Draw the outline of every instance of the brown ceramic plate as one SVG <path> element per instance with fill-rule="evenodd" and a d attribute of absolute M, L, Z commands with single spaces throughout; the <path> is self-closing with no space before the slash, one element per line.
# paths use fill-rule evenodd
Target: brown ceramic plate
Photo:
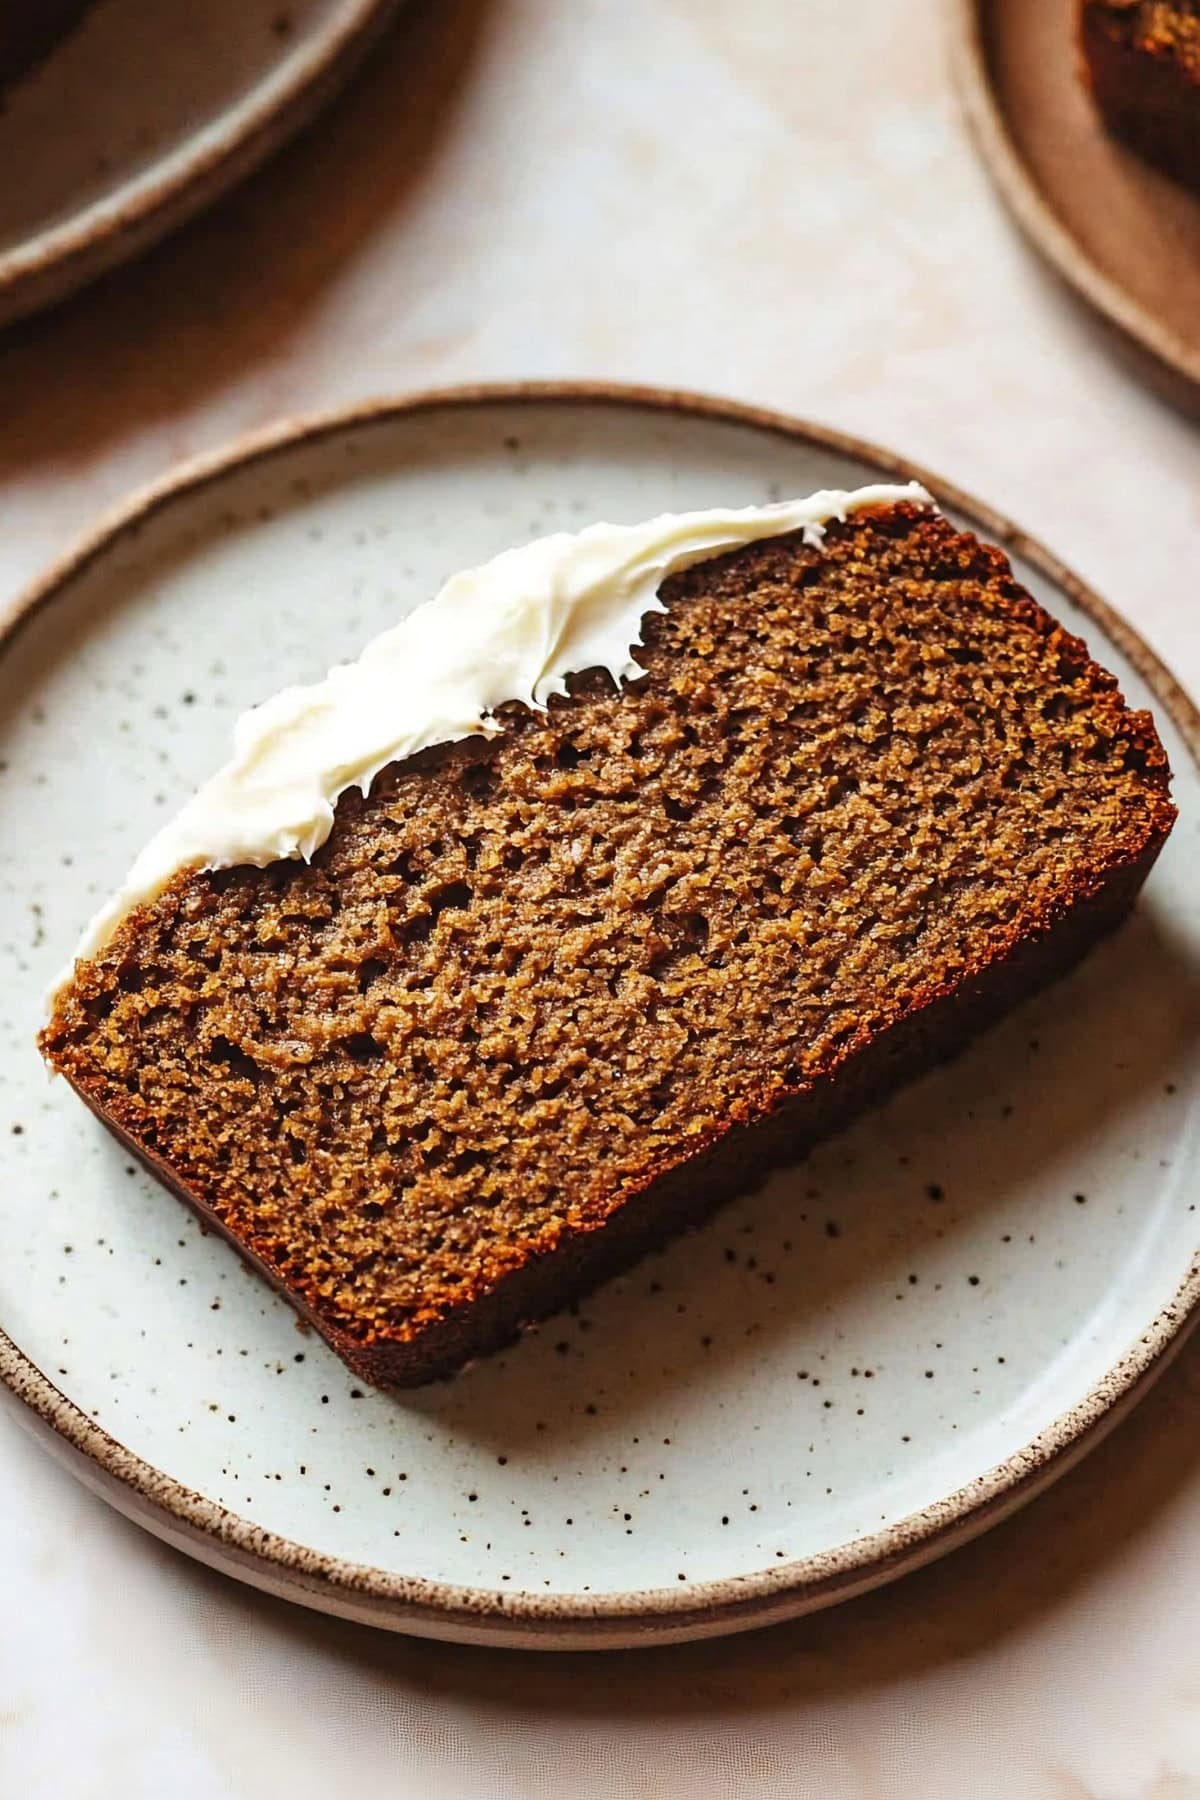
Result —
<path fill-rule="evenodd" d="M 244 1580 L 328 1611 L 415 1633 L 545 1648 L 602 1647 L 717 1634 L 824 1606 L 913 1568 L 994 1522 L 1063 1470 L 1133 1401 L 1178 1343 L 1200 1296 L 1195 1205 L 1200 1125 L 1200 914 L 1194 873 L 1200 800 L 1197 715 L 1132 630 L 1040 547 L 976 502 L 892 455 L 802 423 L 683 395 L 587 387 L 470 390 L 382 404 L 245 441 L 136 497 L 40 583 L 0 647 L 0 1145 L 0 1397 L 87 1483 L 159 1536 Z M 393 1396 L 366 1392 L 277 1297 L 122 1152 L 62 1083 L 48 1083 L 33 1043 L 45 988 L 87 916 L 163 817 L 224 755 L 233 714 L 287 681 L 311 679 L 431 593 L 449 572 L 541 532 L 691 506 L 736 504 L 914 474 L 929 482 L 952 513 L 1008 547 L 1022 579 L 1090 642 L 1136 704 L 1153 704 L 1172 761 L 1181 818 L 1133 920 L 1071 976 L 938 1070 L 695 1233 L 455 1382 Z"/>
<path fill-rule="evenodd" d="M 79 22 L 36 66 L 0 94 L 0 325 L 54 301 L 163 236 L 242 177 L 301 126 L 341 85 L 393 14 L 399 0 L 189 0 L 185 6 L 158 0 L 92 0 Z"/>
<path fill-rule="evenodd" d="M 988 169 L 1020 227 L 1057 271 L 1096 311 L 1157 390 L 1190 412 L 1200 413 L 1200 201 L 1108 138 L 1081 78 L 1076 41 L 1076 0 L 953 0 L 957 78 L 969 121 Z"/>

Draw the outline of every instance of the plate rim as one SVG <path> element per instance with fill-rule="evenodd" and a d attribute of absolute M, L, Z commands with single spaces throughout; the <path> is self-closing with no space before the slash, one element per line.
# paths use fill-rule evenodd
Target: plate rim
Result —
<path fill-rule="evenodd" d="M 1073 1465 L 1126 1413 L 1176 1353 L 1200 1314 L 1200 1246 L 1175 1293 L 1132 1346 L 1080 1399 L 1034 1439 L 972 1481 L 879 1531 L 763 1570 L 671 1587 L 602 1594 L 507 1592 L 411 1576 L 331 1555 L 264 1529 L 188 1487 L 133 1452 L 83 1412 L 0 1328 L 0 1397 L 16 1402 L 14 1415 L 91 1488 L 157 1536 L 250 1584 L 330 1613 L 408 1633 L 531 1648 L 605 1648 L 717 1635 L 766 1624 L 839 1602 L 920 1566 L 996 1524 Z M 1110 636 L 1170 717 L 1193 761 L 1200 767 L 1200 711 L 1154 651 L 1126 620 L 1042 545 L 996 511 L 907 459 L 846 433 L 768 409 L 682 390 L 594 381 L 520 381 L 436 388 L 288 418 L 178 465 L 116 506 L 23 592 L 0 625 L 0 658 L 32 620 L 92 564 L 159 512 L 230 474 L 300 447 L 426 412 L 548 405 L 617 407 L 738 426 L 860 459 L 884 475 L 919 480 L 1008 551 L 1030 563 Z"/>
<path fill-rule="evenodd" d="M 349 77 L 397 13 L 402 0 L 339 0 L 338 11 L 305 47 L 282 48 L 280 57 L 240 100 L 214 118 L 229 120 L 209 142 L 204 121 L 184 143 L 108 194 L 71 211 L 60 221 L 38 228 L 0 252 L 0 328 L 62 300 L 103 273 L 135 256 L 193 216 L 255 169 L 315 115 Z M 272 82 L 291 56 L 296 64 L 288 79 L 275 88 Z"/>
<path fill-rule="evenodd" d="M 1160 394 L 1190 413 L 1200 413 L 1200 355 L 1098 265 L 1055 214 L 1010 133 L 992 81 L 985 15 L 995 0 L 948 0 L 951 32 L 951 63 L 960 102 L 971 136 L 989 176 L 1019 229 L 1062 281 L 1086 301 L 1122 347 L 1131 353 Z"/>

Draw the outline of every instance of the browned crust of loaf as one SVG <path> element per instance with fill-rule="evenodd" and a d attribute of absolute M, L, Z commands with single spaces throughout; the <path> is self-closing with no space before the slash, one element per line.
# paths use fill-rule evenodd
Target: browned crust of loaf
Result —
<path fill-rule="evenodd" d="M 510 1339 L 522 1327 L 629 1263 L 676 1230 L 698 1222 L 719 1202 L 754 1182 L 772 1165 L 792 1157 L 898 1083 L 957 1049 L 967 1038 L 1073 962 L 1126 913 L 1173 824 L 1166 759 L 1149 715 L 1126 710 L 1111 678 L 1013 582 L 1001 553 L 985 551 L 1014 620 L 1047 635 L 1091 687 L 1109 719 L 1140 760 L 1142 800 L 1139 818 L 1101 862 L 1082 854 L 1070 884 L 1041 913 L 1030 911 L 950 984 L 928 979 L 886 1030 L 862 1028 L 800 1084 L 752 1092 L 680 1154 L 659 1165 L 645 1158 L 635 1176 L 622 1182 L 604 1206 L 575 1219 L 547 1251 L 529 1247 L 518 1265 L 458 1293 L 433 1316 L 415 1320 L 404 1333 L 354 1332 L 322 1311 L 252 1250 L 195 1188 L 137 1137 L 69 1067 L 66 1071 L 88 1106 L 207 1222 L 223 1232 L 322 1333 L 352 1368 L 374 1384 L 409 1385 L 437 1378 Z M 433 754 L 430 765 L 444 767 L 476 752 L 461 744 Z M 42 1042 L 49 1059 L 61 1067 L 55 1034 L 63 1025 L 58 1013 Z M 135 913 L 120 935 L 133 944 L 143 920 Z M 84 965 L 77 976 L 87 993 L 96 965 Z M 896 508 L 896 516 L 913 516 L 913 509 Z"/>
<path fill-rule="evenodd" d="M 647 1177 L 643 1186 L 624 1195 L 621 1209 L 564 1238 L 553 1252 L 532 1259 L 488 1290 L 460 1305 L 413 1340 L 362 1343 L 324 1318 L 225 1226 L 218 1214 L 165 1163 L 121 1127 L 108 1110 L 75 1081 L 73 1088 L 115 1137 L 191 1208 L 205 1226 L 215 1229 L 324 1337 L 352 1370 L 373 1386 L 403 1388 L 443 1379 L 517 1339 L 523 1331 L 628 1267 L 678 1233 L 700 1226 L 723 1203 L 759 1184 L 773 1168 L 791 1161 L 903 1083 L 958 1052 L 970 1039 L 1041 987 L 1065 973 L 1125 918 L 1163 845 L 1165 830 L 1057 919 L 954 989 L 940 992 L 886 1033 L 876 1036 L 819 1082 L 785 1094 L 774 1110 L 750 1122 L 732 1121 L 685 1162 Z"/>
<path fill-rule="evenodd" d="M 1200 13 L 1192 6 L 1164 4 L 1156 0 L 1080 0 L 1080 42 L 1086 75 L 1107 129 L 1140 156 L 1180 182 L 1200 191 Z"/>

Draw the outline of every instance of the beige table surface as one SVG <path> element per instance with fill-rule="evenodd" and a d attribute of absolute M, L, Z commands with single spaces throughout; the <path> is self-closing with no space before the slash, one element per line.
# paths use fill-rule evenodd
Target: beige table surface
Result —
<path fill-rule="evenodd" d="M 949 83 L 945 14 L 929 0 L 420 0 L 368 73 L 309 137 L 205 221 L 62 311 L 0 337 L 0 604 L 108 504 L 173 462 L 277 416 L 410 387 L 482 378 L 578 375 L 700 387 L 798 412 L 891 444 L 991 501 L 1044 539 L 1129 614 L 1194 691 L 1200 691 L 1200 434 L 1136 386 L 1083 315 L 1019 245 L 976 164 Z M 1047 1497 L 978 1544 L 890 1590 L 809 1622 L 721 1643 L 617 1658 L 523 1658 L 388 1639 L 268 1602 L 167 1552 L 106 1510 L 0 1418 L 0 1800 L 330 1800 L 334 1796 L 820 1796 L 822 1800 L 1183 1800 L 1200 1790 L 1200 1338 L 1123 1429 Z"/>

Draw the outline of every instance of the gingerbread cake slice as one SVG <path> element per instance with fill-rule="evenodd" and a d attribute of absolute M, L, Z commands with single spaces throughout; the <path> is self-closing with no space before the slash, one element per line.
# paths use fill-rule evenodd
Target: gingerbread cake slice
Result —
<path fill-rule="evenodd" d="M 1080 40 L 1086 73 L 1106 128 L 1151 164 L 1200 192 L 1200 0 L 1080 0 Z"/>
<path fill-rule="evenodd" d="M 1149 714 L 1127 709 L 1114 679 L 1021 588 L 1002 553 L 954 527 L 919 487 L 874 487 L 761 508 L 676 515 L 540 540 L 465 574 L 319 685 L 289 689 L 239 721 L 233 757 L 147 850 L 82 941 L 40 1038 L 44 1054 L 112 1130 L 264 1273 L 367 1381 L 409 1385 L 451 1372 L 629 1262 L 940 1056 L 1070 964 L 1125 914 L 1173 824 L 1167 761 Z"/>

